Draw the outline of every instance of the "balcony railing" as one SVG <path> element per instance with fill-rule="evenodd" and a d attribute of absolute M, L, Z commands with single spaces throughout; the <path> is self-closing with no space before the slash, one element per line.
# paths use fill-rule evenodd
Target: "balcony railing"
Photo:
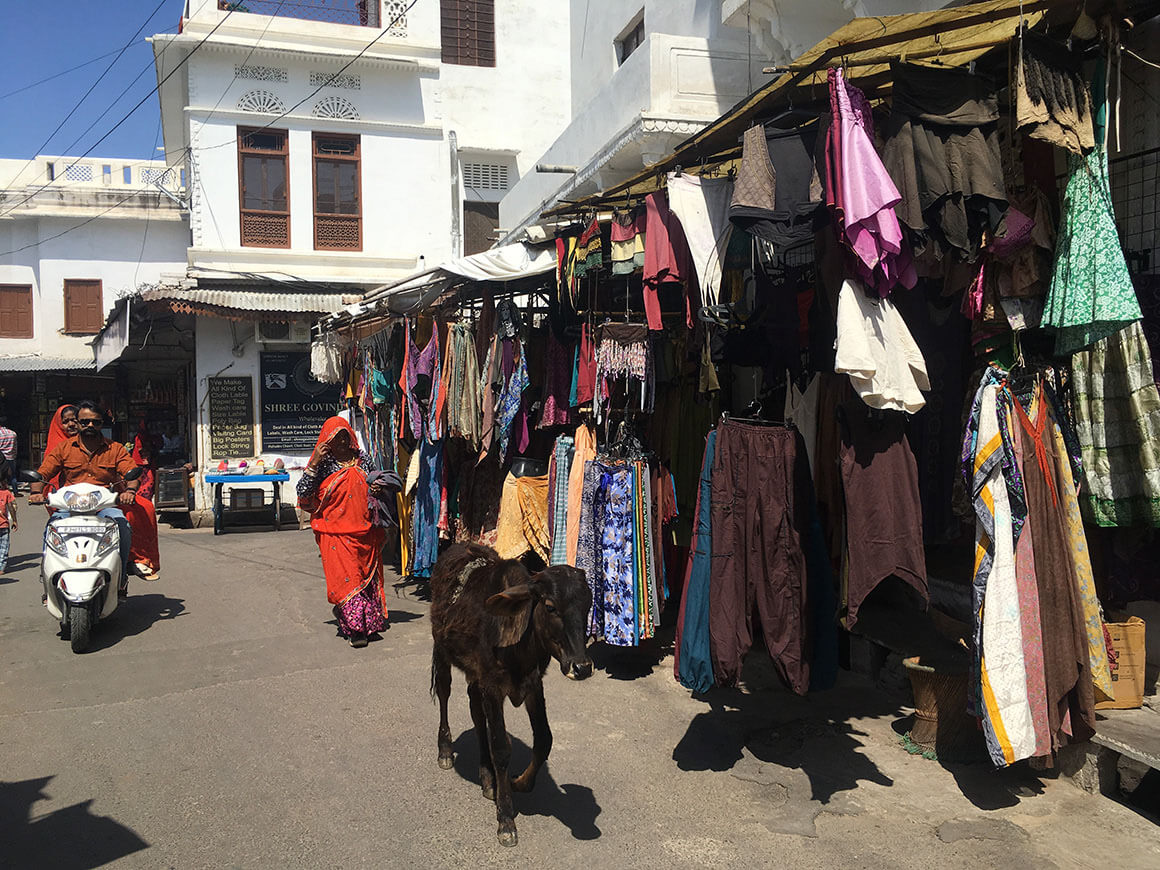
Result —
<path fill-rule="evenodd" d="M 287 17 L 305 20 L 379 28 L 381 0 L 281 0 L 219 0 L 218 9 L 259 15 Z M 405 14 L 391 25 L 406 4 L 394 3 L 387 1 L 386 22 L 392 34 L 406 35 L 406 25 Z"/>

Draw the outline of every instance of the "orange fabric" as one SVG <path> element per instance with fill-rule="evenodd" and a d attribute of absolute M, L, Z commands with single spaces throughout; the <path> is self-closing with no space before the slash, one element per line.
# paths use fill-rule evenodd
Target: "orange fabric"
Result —
<path fill-rule="evenodd" d="M 134 562 L 143 564 L 153 572 L 160 571 L 160 561 L 156 513 L 152 501 L 138 494 L 132 506 L 120 506 L 128 520 L 131 530 L 131 557 Z"/>
<path fill-rule="evenodd" d="M 64 440 L 47 453 L 38 471 L 46 480 L 60 475 L 59 486 L 63 487 L 78 483 L 91 483 L 107 487 L 117 482 L 136 465 L 128 451 L 120 444 L 103 439 L 97 450 L 91 453 L 83 446 L 80 435 Z"/>
<path fill-rule="evenodd" d="M 369 490 L 365 475 L 360 467 L 350 466 L 331 474 L 320 487 L 318 507 L 313 514 L 311 523 L 320 549 L 327 586 L 328 600 L 333 604 L 343 603 L 370 583 L 375 583 L 378 597 L 385 607 L 382 589 L 383 580 L 382 549 L 385 531 L 372 523 L 368 497 Z"/>
<path fill-rule="evenodd" d="M 50 423 L 47 435 L 44 456 L 46 456 L 60 444 L 67 440 L 68 436 L 62 422 L 62 412 L 69 405 L 61 405 L 56 411 Z M 55 477 L 51 479 L 46 478 L 43 491 L 46 495 L 59 489 L 59 479 Z M 46 504 L 45 508 L 50 515 L 56 510 Z"/>

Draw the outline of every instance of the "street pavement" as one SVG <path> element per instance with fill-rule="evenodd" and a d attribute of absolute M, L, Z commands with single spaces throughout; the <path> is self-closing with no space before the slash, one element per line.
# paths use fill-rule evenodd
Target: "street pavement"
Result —
<path fill-rule="evenodd" d="M 92 652 L 74 656 L 39 601 L 40 515 L 20 500 L 24 524 L 14 537 L 9 573 L 0 577 L 0 867 L 536 867 L 540 868 L 763 867 L 1081 867 L 1152 868 L 1160 866 L 1160 829 L 1125 805 L 1080 791 L 1066 780 L 980 765 L 948 766 L 903 751 L 893 726 L 908 712 L 867 682 L 846 673 L 836 689 L 801 699 L 782 691 L 757 652 L 746 667 L 746 691 L 715 691 L 695 699 L 675 681 L 663 645 L 640 651 L 593 650 L 599 671 L 587 682 L 570 682 L 553 665 L 544 682 L 555 747 L 533 793 L 517 796 L 519 846 L 505 850 L 496 840 L 494 807 L 479 794 L 475 742 L 460 674 L 453 681 L 451 720 L 457 755 L 455 770 L 441 771 L 436 764 L 437 710 L 429 698 L 429 606 L 411 589 L 387 588 L 392 624 L 381 640 L 354 651 L 336 636 L 312 536 L 308 531 L 236 531 L 216 537 L 207 529 L 161 530 L 162 580 L 148 584 L 134 579 L 130 596 L 108 624 L 97 626 Z M 527 760 L 531 733 L 524 713 L 507 708 L 517 765 Z"/>

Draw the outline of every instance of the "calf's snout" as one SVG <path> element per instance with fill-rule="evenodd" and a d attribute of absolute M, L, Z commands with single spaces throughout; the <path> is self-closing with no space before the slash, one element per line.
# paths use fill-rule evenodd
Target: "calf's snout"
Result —
<path fill-rule="evenodd" d="M 579 663 L 570 663 L 568 667 L 564 669 L 565 676 L 571 679 L 579 681 L 588 678 L 593 673 L 593 665 L 590 659 Z"/>

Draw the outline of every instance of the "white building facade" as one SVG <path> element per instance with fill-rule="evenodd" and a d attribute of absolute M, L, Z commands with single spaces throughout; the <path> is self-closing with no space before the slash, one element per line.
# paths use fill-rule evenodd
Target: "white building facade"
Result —
<path fill-rule="evenodd" d="M 118 300 L 184 269 L 190 231 L 181 202 L 181 173 L 160 161 L 38 156 L 30 160 L 0 159 L 0 412 L 19 436 L 20 461 L 24 464 L 38 461 L 48 423 L 58 401 L 104 397 L 110 410 L 116 413 L 120 391 L 113 373 L 97 370 L 91 343 Z"/>
<path fill-rule="evenodd" d="M 514 239 L 545 210 L 560 201 L 584 196 L 619 183 L 659 159 L 771 80 L 762 67 L 786 63 L 853 18 L 941 8 L 941 0 L 682 0 L 571 0 L 570 84 L 572 120 L 537 162 L 550 171 L 523 175 L 501 204 L 500 219 L 507 240 Z"/>
<path fill-rule="evenodd" d="M 195 450 L 200 471 L 240 459 L 282 460 L 293 470 L 310 456 L 312 417 L 297 429 L 268 409 L 290 405 L 270 385 L 288 380 L 307 389 L 292 399 L 312 408 L 337 402 L 337 390 L 301 379 L 311 323 L 354 302 L 367 290 L 457 256 L 485 249 L 495 242 L 500 200 L 545 150 L 572 115 L 567 95 L 569 28 L 555 4 L 524 0 L 338 0 L 324 5 L 288 0 L 248 0 L 243 4 L 189 0 L 179 33 L 153 37 L 166 153 L 171 166 L 187 174 L 191 237 L 182 281 L 149 296 L 197 318 Z M 223 389 L 227 379 L 248 396 L 249 412 L 228 423 L 214 420 L 212 391 Z M 208 503 L 209 490 L 200 486 L 199 505 Z"/>

